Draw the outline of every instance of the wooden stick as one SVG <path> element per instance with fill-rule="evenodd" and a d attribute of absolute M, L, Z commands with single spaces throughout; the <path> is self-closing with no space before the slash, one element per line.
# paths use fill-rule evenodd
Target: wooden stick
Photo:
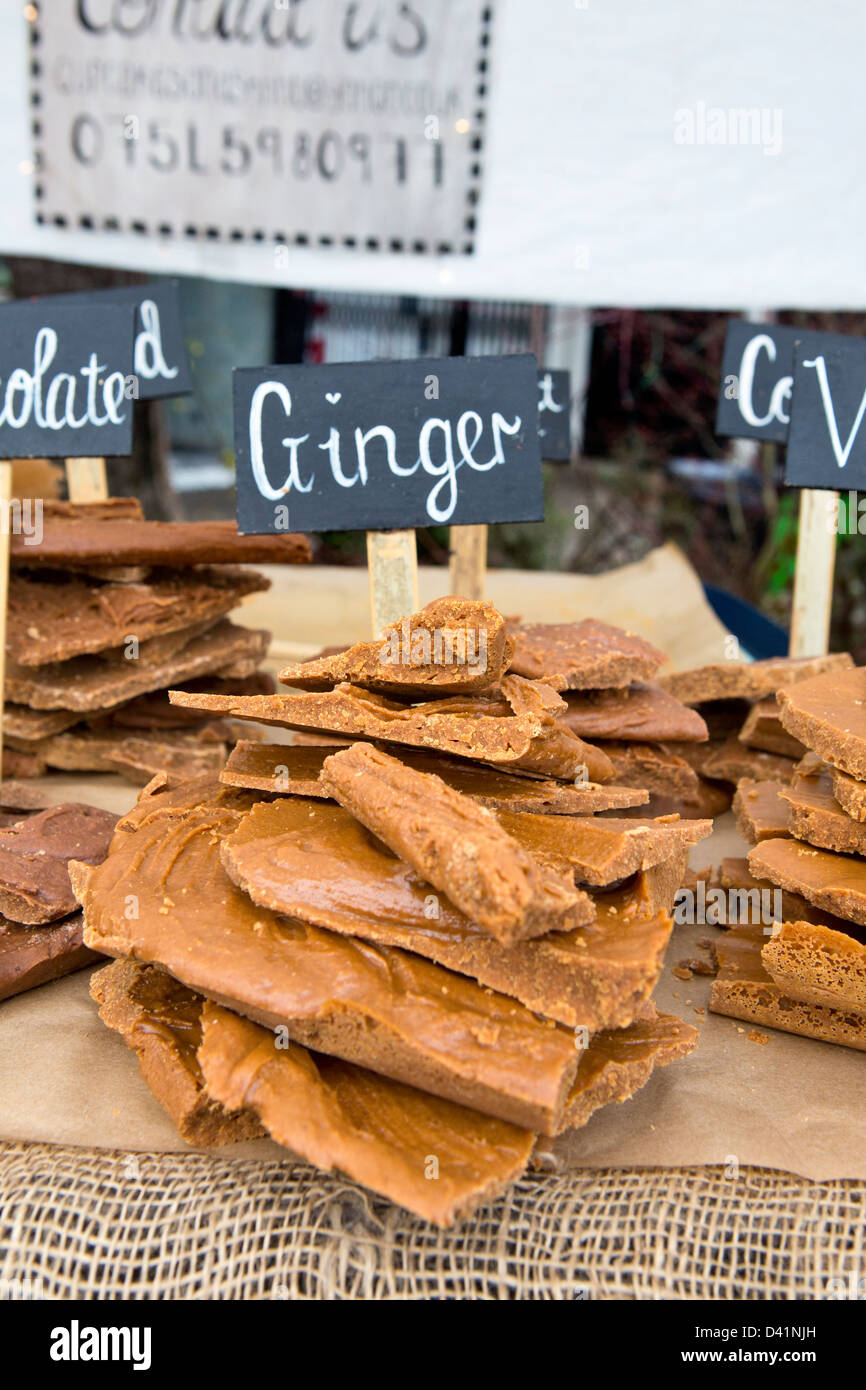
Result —
<path fill-rule="evenodd" d="M 484 597 L 487 556 L 487 525 L 465 525 L 450 527 L 449 592 L 454 595 L 478 601 Z"/>
<path fill-rule="evenodd" d="M 385 626 L 417 611 L 419 607 L 416 536 L 414 529 L 385 532 L 367 532 L 367 545 L 373 637 L 377 639 Z"/>
<path fill-rule="evenodd" d="M 789 654 L 794 657 L 823 655 L 828 653 L 836 545 L 836 528 L 834 520 L 838 506 L 838 492 L 804 489 L 801 493 Z"/>
<path fill-rule="evenodd" d="M 103 457 L 67 458 L 65 462 L 69 501 L 82 503 L 105 500 L 109 497 L 105 461 Z"/>
<path fill-rule="evenodd" d="M 6 641 L 6 627 L 8 599 L 10 539 L 11 518 L 9 505 L 12 491 L 12 462 L 3 460 L 0 464 L 0 782 L 2 778 L 4 704 L 3 696 L 5 683 Z"/>

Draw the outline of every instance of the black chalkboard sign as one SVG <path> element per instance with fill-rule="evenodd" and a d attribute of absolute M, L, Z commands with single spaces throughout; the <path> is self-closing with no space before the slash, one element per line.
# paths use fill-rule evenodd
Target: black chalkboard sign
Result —
<path fill-rule="evenodd" d="M 793 403 L 788 442 L 785 480 L 789 485 L 819 489 L 866 489 L 866 341 L 844 335 L 814 334 L 795 346 Z"/>
<path fill-rule="evenodd" d="M 716 433 L 722 436 L 760 439 L 780 443 L 788 440 L 794 388 L 794 360 L 796 347 L 800 344 L 808 352 L 818 353 L 845 339 L 845 335 L 796 329 L 782 325 L 755 324 L 733 319 L 727 325 L 716 419 Z"/>
<path fill-rule="evenodd" d="M 787 437 L 790 417 L 794 346 L 800 334 L 793 328 L 732 320 L 727 325 L 716 419 L 716 433 L 725 436 L 784 442 Z"/>
<path fill-rule="evenodd" d="M 429 526 L 542 520 L 544 512 L 538 430 L 538 372 L 536 358 L 528 353 L 504 356 L 234 369 L 234 396 L 238 527 L 245 534 L 277 531 L 382 530 Z"/>
<path fill-rule="evenodd" d="M 135 309 L 135 341 L 133 371 L 137 378 L 139 399 L 145 400 L 177 396 L 191 392 L 193 385 L 185 339 L 182 327 L 177 280 L 152 281 L 142 285 L 51 296 L 51 300 L 59 304 L 91 304 L 114 303 L 132 305 Z"/>
<path fill-rule="evenodd" d="M 567 370 L 551 369 L 540 369 L 538 376 L 538 428 L 540 451 L 543 459 L 553 461 L 571 460 L 571 395 L 570 374 Z"/>
<path fill-rule="evenodd" d="M 132 447 L 132 422 L 136 383 L 133 373 L 134 305 L 85 301 L 74 305 L 47 298 L 41 301 L 23 300 L 0 306 L 0 457 L 90 457 L 129 454 Z"/>

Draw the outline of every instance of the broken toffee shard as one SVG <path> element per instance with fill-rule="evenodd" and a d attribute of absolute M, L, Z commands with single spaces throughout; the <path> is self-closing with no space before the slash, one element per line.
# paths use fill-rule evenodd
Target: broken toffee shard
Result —
<path fill-rule="evenodd" d="M 505 672 L 513 652 L 513 643 L 506 633 L 505 621 L 490 603 L 447 597 L 433 601 L 419 612 L 387 626 L 377 641 L 358 643 L 344 651 L 288 666 L 278 676 L 283 684 L 310 691 L 326 691 L 343 682 L 384 694 L 418 699 L 430 696 L 477 693 L 496 685 Z"/>
<path fill-rule="evenodd" d="M 662 686 L 684 704 L 694 705 L 709 701 L 741 699 L 753 702 L 774 694 L 780 687 L 817 677 L 823 673 L 840 673 L 854 666 L 849 653 L 835 653 L 824 656 L 797 658 L 773 658 L 751 662 L 726 661 L 672 674 L 661 678 Z"/>
<path fill-rule="evenodd" d="M 811 922 L 783 922 L 762 948 L 762 962 L 779 988 L 791 998 L 840 1010 L 852 1010 L 863 1014 L 866 1028 L 866 947 L 862 930 L 858 935 L 839 932 Z M 857 927 L 851 927 L 851 933 L 857 933 Z"/>
<path fill-rule="evenodd" d="M 199 1056 L 209 1093 L 230 1107 L 249 1107 L 274 1139 L 323 1171 L 335 1169 L 441 1227 L 470 1216 L 479 1205 L 496 1197 L 527 1168 L 535 1137 L 532 1132 L 334 1057 L 312 1053 L 299 1043 L 279 1052 L 269 1031 L 207 1001 L 202 1012 L 203 1040 Z"/>
<path fill-rule="evenodd" d="M 204 674 L 250 676 L 266 653 L 270 633 L 236 626 L 228 619 L 221 619 L 203 635 L 195 637 L 175 653 L 150 666 L 130 660 L 122 665 L 101 660 L 96 656 L 84 656 L 35 668 L 26 667 L 7 661 L 5 686 L 6 696 L 10 701 L 39 710 L 75 711 L 81 715 L 102 712 L 140 695 L 156 691 L 174 682 L 185 681 Z M 189 701 L 206 698 L 191 696 Z"/>
<path fill-rule="evenodd" d="M 273 803 L 256 805 L 224 840 L 221 856 L 231 878 L 262 906 L 340 933 L 415 952 L 523 1002 L 528 1008 L 570 1026 L 587 1026 L 591 1031 L 628 1025 L 657 982 L 672 924 L 667 914 L 674 892 L 670 884 L 659 885 L 667 904 L 662 911 L 652 899 L 657 885 L 638 881 L 634 888 L 599 897 L 598 905 L 585 895 L 587 927 L 566 933 L 558 932 L 506 947 L 479 930 L 338 805 L 283 797 Z M 678 886 L 681 864 L 673 865 Z"/>
<path fill-rule="evenodd" d="M 762 960 L 762 950 L 765 940 L 762 926 L 736 926 L 716 946 L 720 969 L 711 989 L 709 1007 L 711 1012 L 801 1035 L 866 1051 L 866 1015 L 843 1008 L 833 1008 L 792 998 L 775 981 Z"/>
<path fill-rule="evenodd" d="M 199 1057 L 209 1090 L 226 1104 L 250 1106 L 274 1139 L 322 1169 L 338 1168 L 356 1180 L 442 1226 L 464 1218 L 522 1173 L 529 1161 L 536 1135 L 333 1057 L 311 1053 L 301 1046 L 279 1052 L 267 1031 L 208 1002 L 203 1009 L 204 1038 Z M 627 1099 L 646 1083 L 654 1069 L 689 1053 L 697 1043 L 697 1031 L 675 1018 L 649 1010 L 647 1018 L 622 1031 L 593 1037 L 583 1054 L 565 1109 L 567 1128 L 583 1125 L 600 1106 Z M 439 1157 L 435 1181 L 430 1181 L 430 1155 Z"/>
<path fill-rule="evenodd" d="M 820 757 L 854 779 L 866 781 L 866 666 L 853 669 L 829 673 L 778 691 L 780 718 L 786 730 Z"/>
<path fill-rule="evenodd" d="M 568 691 L 566 695 L 567 709 L 561 718 L 579 736 L 591 739 L 635 740 L 649 742 L 673 740 L 684 741 L 702 741 L 708 738 L 707 726 L 699 713 L 677 700 L 655 682 L 639 682 L 624 688 L 578 691 Z"/>
<path fill-rule="evenodd" d="M 817 847 L 844 853 L 866 856 L 866 825 L 848 815 L 833 795 L 831 776 L 826 772 L 819 777 L 797 778 L 791 787 L 782 789 L 781 796 L 789 817 L 790 833 L 797 839 Z"/>
<path fill-rule="evenodd" d="M 269 588 L 269 580 L 253 571 L 199 568 L 188 575 L 163 571 L 142 584 L 104 584 L 67 574 L 59 584 L 54 573 L 45 577 L 16 573 L 10 578 L 7 624 L 7 651 L 10 658 L 22 666 L 40 666 L 125 645 L 131 632 L 141 644 L 157 636 L 178 632 L 225 615 L 248 594 Z"/>
<path fill-rule="evenodd" d="M 489 809 L 534 812 L 555 815 L 588 815 L 596 811 L 640 806 L 648 801 L 648 793 L 639 789 L 606 784 L 580 783 L 576 785 L 508 773 L 501 769 L 399 747 L 399 762 L 418 772 L 435 774 L 454 790 L 462 792 Z M 327 745 L 316 747 L 239 740 L 234 747 L 220 776 L 222 784 L 277 793 L 329 799 L 320 777 L 322 766 L 335 747 Z"/>
<path fill-rule="evenodd" d="M 407 952 L 352 939 L 274 914 L 256 905 L 231 883 L 220 862 L 219 841 L 238 827 L 242 814 L 222 806 L 198 806 L 184 812 L 176 800 L 163 811 L 154 806 L 162 798 L 151 796 L 142 804 L 143 816 L 125 818 L 105 862 L 96 868 L 75 864 L 73 881 L 85 915 L 85 940 L 92 948 L 162 966 L 183 984 L 272 1028 L 283 1024 L 292 1039 L 526 1128 L 552 1134 L 562 1122 L 578 1059 L 570 1031 L 537 1019 L 520 1004 Z M 135 877 L 140 916 L 131 921 L 124 910 L 132 873 Z"/>
<path fill-rule="evenodd" d="M 651 680 L 665 660 L 664 654 L 637 635 L 594 619 L 586 619 L 576 623 L 511 625 L 508 631 L 516 644 L 510 670 L 515 674 L 542 681 L 558 690 L 595 690 L 628 685 L 632 682 Z"/>
<path fill-rule="evenodd" d="M 819 849 L 792 839 L 772 839 L 761 842 L 750 851 L 748 859 L 750 869 L 783 889 L 800 895 L 817 908 L 851 922 L 866 924 L 866 860 Z"/>
<path fill-rule="evenodd" d="M 179 569 L 198 565 L 258 563 L 286 564 L 305 563 L 310 561 L 310 548 L 306 536 L 293 534 L 259 536 L 238 534 L 235 522 L 157 522 L 100 516 L 93 520 L 45 515 L 41 544 L 29 545 L 25 536 L 13 534 L 10 538 L 10 562 L 13 568 L 68 569 L 146 565 Z"/>
<path fill-rule="evenodd" d="M 257 697 L 190 695 L 173 689 L 170 693 L 172 705 L 295 729 L 309 729 L 447 753 L 496 765 L 533 772 L 542 776 L 598 782 L 610 780 L 614 768 L 605 754 L 568 730 L 557 717 L 564 704 L 558 695 L 547 687 L 509 675 L 499 684 L 500 697 L 458 696 L 412 705 L 400 704 L 347 683 L 325 693 L 279 694 Z"/>
<path fill-rule="evenodd" d="M 738 783 L 732 806 L 740 833 L 751 845 L 766 839 L 787 837 L 791 834 L 789 809 L 784 799 L 787 789 L 783 783 L 772 780 L 756 780 L 743 778 Z"/>
<path fill-rule="evenodd" d="M 107 1027 L 120 1034 L 129 1048 L 136 1054 L 141 1072 L 152 1093 L 172 1118 L 182 1138 L 193 1145 L 214 1146 L 262 1136 L 263 1130 L 252 1113 L 239 1109 L 227 1110 L 207 1093 L 197 1056 L 202 1037 L 201 1018 L 202 1000 L 161 970 L 129 960 L 116 960 L 92 975 L 89 992 L 99 1007 L 99 1016 Z"/>
<path fill-rule="evenodd" d="M 327 790 L 336 800 L 434 888 L 439 889 L 473 923 L 506 945 L 554 930 L 566 930 L 587 919 L 573 910 L 584 897 L 575 890 L 574 875 L 535 856 L 503 828 L 493 813 L 447 785 L 435 775 L 416 772 L 370 744 L 357 743 L 325 760 L 321 776 Z"/>

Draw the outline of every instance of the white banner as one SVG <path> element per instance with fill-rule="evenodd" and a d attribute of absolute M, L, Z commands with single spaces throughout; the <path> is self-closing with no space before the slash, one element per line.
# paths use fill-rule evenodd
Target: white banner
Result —
<path fill-rule="evenodd" d="M 482 0 L 98 0 L 53 0 L 40 6 L 34 33 L 37 62 L 33 80 L 38 106 L 39 217 L 43 225 L 88 226 L 166 236 L 280 242 L 295 246 L 415 253 L 471 253 L 480 185 L 490 10 Z"/>

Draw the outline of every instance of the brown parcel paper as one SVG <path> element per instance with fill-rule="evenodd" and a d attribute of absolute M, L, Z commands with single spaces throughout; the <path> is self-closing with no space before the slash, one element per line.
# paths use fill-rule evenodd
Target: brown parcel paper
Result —
<path fill-rule="evenodd" d="M 662 1009 L 678 1014 L 701 1029 L 701 1045 L 691 1056 L 657 1072 L 634 1099 L 598 1112 L 585 1127 L 556 1141 L 555 1153 L 566 1164 L 584 1168 L 739 1164 L 781 1169 L 813 1179 L 866 1177 L 866 1070 L 861 1053 L 697 1012 L 706 1006 L 711 981 L 705 976 L 682 982 L 671 973 L 679 959 L 702 956 L 697 939 L 716 936 L 716 927 L 676 928 L 655 998 Z M 154 1152 L 188 1150 L 140 1077 L 136 1060 L 119 1037 L 102 1026 L 88 992 L 88 970 L 0 1004 L 0 1138 Z M 62 795 L 79 796 L 118 811 L 132 803 L 134 793 L 107 776 L 83 780 L 49 778 Z M 723 855 L 745 853 L 729 814 L 693 853 L 694 864 L 717 863 Z M 222 1150 L 228 1156 L 284 1156 L 286 1152 L 268 1141 L 254 1141 Z M 757 1030 L 770 1039 L 762 1046 L 748 1039 Z"/>

